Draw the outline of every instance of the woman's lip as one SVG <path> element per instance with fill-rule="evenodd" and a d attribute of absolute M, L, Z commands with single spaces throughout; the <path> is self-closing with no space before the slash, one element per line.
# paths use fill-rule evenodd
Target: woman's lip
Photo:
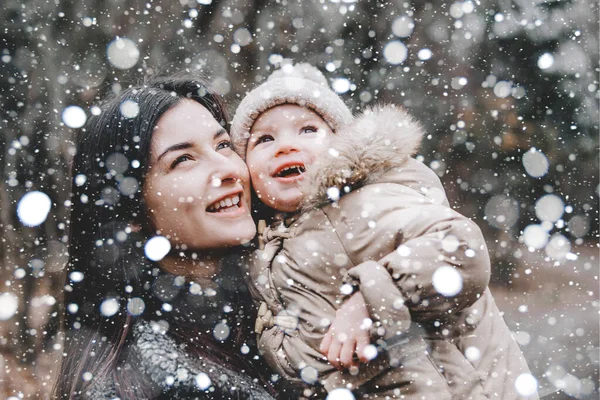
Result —
<path fill-rule="evenodd" d="M 240 197 L 240 201 L 238 204 L 238 208 L 234 210 L 228 211 L 207 212 L 208 215 L 215 216 L 219 218 L 235 218 L 243 215 L 248 214 L 245 200 L 241 194 Z"/>

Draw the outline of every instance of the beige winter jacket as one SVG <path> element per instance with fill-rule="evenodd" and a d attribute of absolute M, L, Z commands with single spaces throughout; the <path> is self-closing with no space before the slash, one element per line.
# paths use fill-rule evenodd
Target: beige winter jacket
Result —
<path fill-rule="evenodd" d="M 332 149 L 310 168 L 305 178 L 306 197 L 302 213 L 282 223 L 268 227 L 262 235 L 265 249 L 256 251 L 250 266 L 250 288 L 256 299 L 263 302 L 257 324 L 259 346 L 268 362 L 286 379 L 322 384 L 328 390 L 349 385 L 360 393 L 381 390 L 381 397 L 394 393 L 380 388 L 400 389 L 405 398 L 466 399 L 506 399 L 537 398 L 520 396 L 515 388 L 515 379 L 529 371 L 521 352 L 501 316 L 487 287 L 490 275 L 490 261 L 485 243 L 478 225 L 450 208 L 440 181 L 433 171 L 412 158 L 422 138 L 421 127 L 399 108 L 386 106 L 368 111 L 354 121 L 349 128 L 335 136 Z M 373 321 L 373 341 L 380 351 L 378 357 L 367 365 L 363 364 L 356 375 L 335 370 L 318 351 L 323 336 L 345 297 L 341 293 L 343 284 L 351 284 L 363 294 Z M 363 262 L 375 260 L 379 265 Z"/>

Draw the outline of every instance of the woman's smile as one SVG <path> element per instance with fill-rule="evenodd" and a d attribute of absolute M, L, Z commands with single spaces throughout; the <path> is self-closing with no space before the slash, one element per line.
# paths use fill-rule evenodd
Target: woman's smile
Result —
<path fill-rule="evenodd" d="M 248 211 L 243 199 L 243 191 L 235 191 L 233 194 L 227 194 L 222 196 L 213 202 L 207 207 L 206 211 L 214 216 L 223 217 L 235 217 L 243 215 Z"/>

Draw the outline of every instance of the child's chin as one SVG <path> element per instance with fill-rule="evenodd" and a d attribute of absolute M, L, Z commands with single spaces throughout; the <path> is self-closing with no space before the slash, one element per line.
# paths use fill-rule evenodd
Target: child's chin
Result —
<path fill-rule="evenodd" d="M 293 213 L 299 211 L 300 207 L 300 200 L 292 202 L 280 203 L 275 205 L 274 209 L 280 212 Z"/>
<path fill-rule="evenodd" d="M 289 191 L 285 196 L 280 196 L 279 199 L 274 202 L 271 207 L 280 212 L 284 212 L 291 213 L 299 211 L 301 207 L 302 194 L 298 189 L 293 190 L 298 193 L 289 193 L 293 191 Z"/>

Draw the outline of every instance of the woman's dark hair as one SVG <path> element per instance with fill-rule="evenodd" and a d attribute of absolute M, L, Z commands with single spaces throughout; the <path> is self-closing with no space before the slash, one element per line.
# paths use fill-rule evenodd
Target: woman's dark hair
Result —
<path fill-rule="evenodd" d="M 155 126 L 162 116 L 185 98 L 203 105 L 224 127 L 227 120 L 220 96 L 211 91 L 202 78 L 181 74 L 152 78 L 140 85 L 125 89 L 94 109 L 84 128 L 79 131 L 75 140 L 76 153 L 72 165 L 73 186 L 71 200 L 69 260 L 64 289 L 64 352 L 53 398 L 85 397 L 84 393 L 95 381 L 114 380 L 121 398 L 150 398 L 150 389 L 138 372 L 120 369 L 119 361 L 125 358 L 132 335 L 132 327 L 139 318 L 160 320 L 169 324 L 169 333 L 179 342 L 187 345 L 186 350 L 210 358 L 225 358 L 228 366 L 242 370 L 244 366 L 232 349 L 229 353 L 201 329 L 201 321 L 207 317 L 198 312 L 197 300 L 190 299 L 181 276 L 174 280 L 144 256 L 144 243 L 153 234 L 148 223 L 142 192 L 148 167 L 151 141 Z M 174 307 L 170 313 L 161 309 L 167 300 Z M 235 315 L 241 316 L 245 303 L 236 305 Z M 229 282 L 234 297 L 239 295 L 237 284 Z M 231 270 L 236 268 L 235 261 L 230 260 Z"/>

